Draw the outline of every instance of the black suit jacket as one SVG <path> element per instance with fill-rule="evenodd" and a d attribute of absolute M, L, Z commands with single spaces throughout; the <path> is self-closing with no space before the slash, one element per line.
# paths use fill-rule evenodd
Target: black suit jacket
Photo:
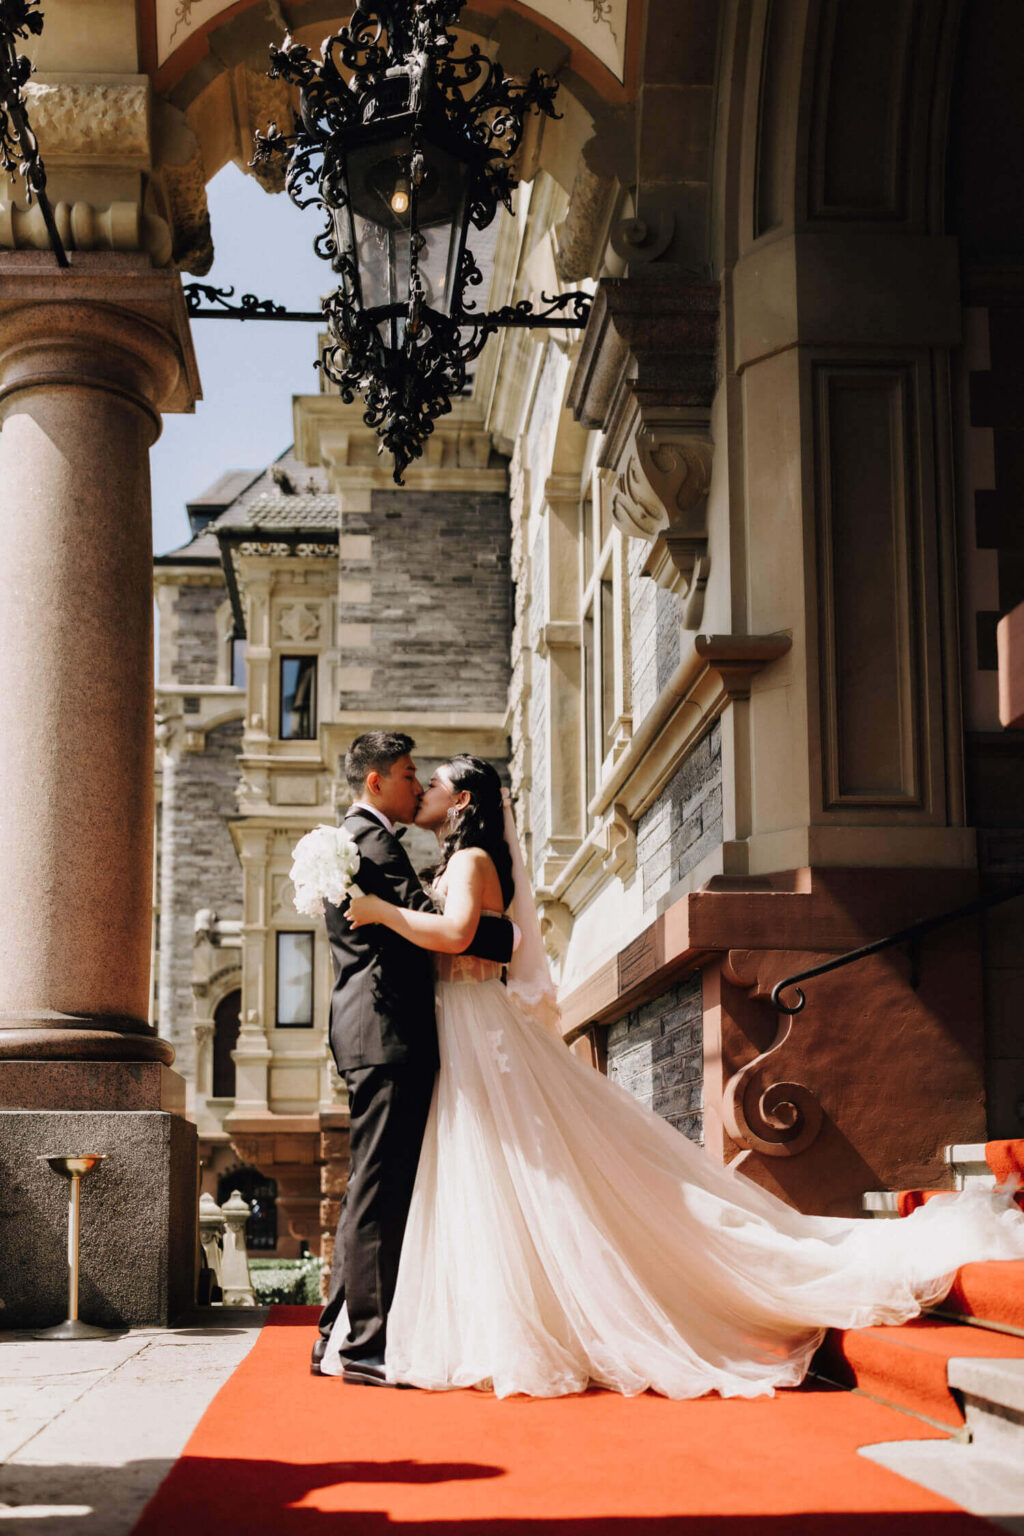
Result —
<path fill-rule="evenodd" d="M 324 910 L 335 976 L 331 1002 L 330 1044 L 339 1070 L 414 1061 L 433 1071 L 438 1059 L 434 1001 L 433 956 L 377 923 L 352 930 L 344 916 L 344 908 L 327 903 Z M 356 810 L 343 823 L 355 839 L 361 856 L 355 882 L 363 892 L 413 910 L 434 911 L 434 904 L 417 877 L 401 843 L 373 815 Z M 512 926 L 506 919 L 483 917 L 469 952 L 504 963 L 512 956 Z"/>

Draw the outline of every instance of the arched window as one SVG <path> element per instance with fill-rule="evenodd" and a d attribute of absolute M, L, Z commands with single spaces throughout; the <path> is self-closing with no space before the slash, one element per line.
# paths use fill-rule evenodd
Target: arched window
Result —
<path fill-rule="evenodd" d="M 227 994 L 218 1005 L 214 1014 L 212 1092 L 213 1098 L 234 1098 L 236 1089 L 236 1069 L 231 1053 L 236 1048 L 239 1031 L 241 995 L 240 989 Z"/>
<path fill-rule="evenodd" d="M 246 1226 L 246 1247 L 251 1250 L 273 1250 L 277 1247 L 276 1181 L 265 1177 L 257 1168 L 242 1166 L 221 1175 L 218 1180 L 217 1201 L 219 1206 L 229 1199 L 233 1191 L 238 1190 L 251 1207 L 251 1214 Z"/>

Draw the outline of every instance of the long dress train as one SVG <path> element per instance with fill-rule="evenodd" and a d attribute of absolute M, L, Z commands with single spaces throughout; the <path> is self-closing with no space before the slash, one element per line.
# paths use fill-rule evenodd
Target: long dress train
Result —
<path fill-rule="evenodd" d="M 516 1006 L 491 965 L 463 957 L 441 957 L 436 997 L 441 1066 L 429 1118 L 388 1326 L 388 1377 L 430 1389 L 485 1386 L 498 1394 L 561 1395 L 597 1385 L 631 1395 L 651 1388 L 669 1397 L 754 1396 L 799 1383 L 826 1328 L 903 1322 L 946 1293 L 956 1268 L 967 1261 L 1024 1257 L 1024 1220 L 1008 1192 L 975 1192 L 933 1200 L 906 1220 L 880 1221 L 806 1217 L 725 1167 L 575 1056 Z"/>

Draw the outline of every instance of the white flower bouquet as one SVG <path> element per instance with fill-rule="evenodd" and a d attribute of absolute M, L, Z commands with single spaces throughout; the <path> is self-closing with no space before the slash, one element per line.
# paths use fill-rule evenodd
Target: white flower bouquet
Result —
<path fill-rule="evenodd" d="M 349 897 L 363 894 L 354 882 L 360 861 L 359 849 L 351 833 L 342 826 L 320 825 L 301 838 L 293 851 L 293 861 L 290 877 L 294 890 L 294 904 L 297 912 L 309 916 L 324 916 L 324 901 L 338 906 Z"/>

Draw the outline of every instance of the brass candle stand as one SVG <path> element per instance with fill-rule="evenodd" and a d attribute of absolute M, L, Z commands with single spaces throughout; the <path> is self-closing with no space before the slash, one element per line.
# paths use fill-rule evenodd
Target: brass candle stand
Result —
<path fill-rule="evenodd" d="M 63 1322 L 45 1330 L 35 1331 L 34 1337 L 42 1339 L 63 1340 L 113 1337 L 117 1331 L 81 1322 L 78 1315 L 79 1286 L 80 1180 L 106 1158 L 106 1154 L 97 1153 L 74 1156 L 40 1155 L 39 1160 L 47 1163 L 53 1171 L 69 1180 L 68 1261 L 68 1316 Z"/>

